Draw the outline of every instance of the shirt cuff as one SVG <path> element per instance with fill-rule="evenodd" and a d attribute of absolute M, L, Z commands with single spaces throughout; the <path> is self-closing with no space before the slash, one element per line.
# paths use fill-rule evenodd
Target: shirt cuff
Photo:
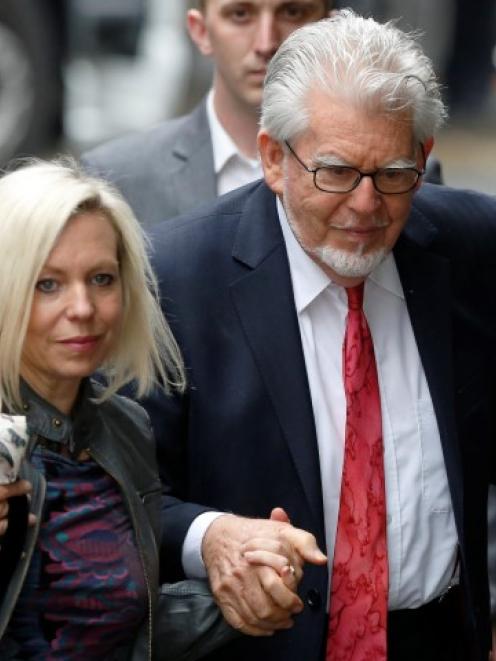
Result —
<path fill-rule="evenodd" d="M 182 564 L 184 572 L 187 578 L 198 578 L 202 579 L 207 578 L 207 572 L 203 560 L 201 551 L 203 538 L 206 531 L 213 521 L 220 516 L 223 516 L 224 512 L 217 512 L 209 511 L 201 514 L 194 519 L 189 528 L 183 543 L 182 554 Z"/>

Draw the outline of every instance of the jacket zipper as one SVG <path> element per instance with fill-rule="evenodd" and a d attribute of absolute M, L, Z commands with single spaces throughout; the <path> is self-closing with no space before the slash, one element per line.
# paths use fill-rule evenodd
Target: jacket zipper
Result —
<path fill-rule="evenodd" d="M 135 512 L 132 504 L 126 493 L 125 489 L 122 483 L 108 467 L 105 462 L 98 461 L 98 453 L 95 454 L 91 448 L 86 448 L 85 451 L 102 466 L 107 473 L 112 477 L 121 488 L 123 496 L 127 503 L 135 530 L 135 536 L 142 565 L 147 590 L 148 606 L 148 660 L 152 661 L 152 645 L 153 623 L 153 618 L 152 595 L 149 576 L 144 553 L 139 533 L 139 529 Z"/>

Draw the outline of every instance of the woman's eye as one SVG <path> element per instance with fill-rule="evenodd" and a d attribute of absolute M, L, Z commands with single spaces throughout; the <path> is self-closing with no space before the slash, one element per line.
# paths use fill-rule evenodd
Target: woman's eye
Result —
<path fill-rule="evenodd" d="M 94 276 L 92 279 L 94 283 L 95 284 L 102 287 L 111 285 L 114 281 L 115 279 L 113 275 L 109 274 L 102 273 Z"/>
<path fill-rule="evenodd" d="M 40 280 L 36 283 L 36 289 L 41 292 L 46 293 L 52 293 L 58 290 L 58 283 L 54 279 L 48 278 Z"/>

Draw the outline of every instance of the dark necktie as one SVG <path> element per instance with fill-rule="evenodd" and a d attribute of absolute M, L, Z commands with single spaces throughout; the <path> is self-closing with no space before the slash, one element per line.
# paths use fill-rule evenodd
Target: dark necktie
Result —
<path fill-rule="evenodd" d="M 371 335 L 362 307 L 364 283 L 346 290 L 348 298 L 348 312 L 343 352 L 343 375 L 346 398 L 346 420 L 344 456 L 340 502 L 331 584 L 330 609 L 326 661 L 385 661 L 387 657 L 387 616 L 388 578 L 384 468 L 381 411 L 377 372 Z"/>

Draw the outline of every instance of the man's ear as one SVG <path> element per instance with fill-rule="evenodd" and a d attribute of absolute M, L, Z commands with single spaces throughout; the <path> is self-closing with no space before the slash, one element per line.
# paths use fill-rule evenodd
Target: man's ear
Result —
<path fill-rule="evenodd" d="M 271 137 L 266 131 L 261 130 L 258 135 L 257 142 L 263 168 L 265 180 L 267 184 L 275 194 L 282 195 L 284 187 L 284 169 L 283 165 L 284 157 L 284 150 L 280 142 Z"/>
<path fill-rule="evenodd" d="M 430 137 L 424 141 L 423 146 L 426 161 L 431 152 L 434 145 L 434 137 L 430 136 L 432 137 Z"/>
<path fill-rule="evenodd" d="M 426 168 L 427 159 L 432 150 L 434 143 L 434 138 L 431 136 L 425 140 L 422 144 L 422 153 L 419 157 L 418 163 L 417 167 L 424 169 Z M 415 187 L 415 191 L 419 189 L 423 182 L 423 177 L 420 177 Z M 422 157 L 425 157 L 425 161 L 421 163 Z"/>
<path fill-rule="evenodd" d="M 202 55 L 207 56 L 212 55 L 212 50 L 209 33 L 206 24 L 205 14 L 201 11 L 197 9 L 190 9 L 187 13 L 187 29 L 192 40 Z"/>

